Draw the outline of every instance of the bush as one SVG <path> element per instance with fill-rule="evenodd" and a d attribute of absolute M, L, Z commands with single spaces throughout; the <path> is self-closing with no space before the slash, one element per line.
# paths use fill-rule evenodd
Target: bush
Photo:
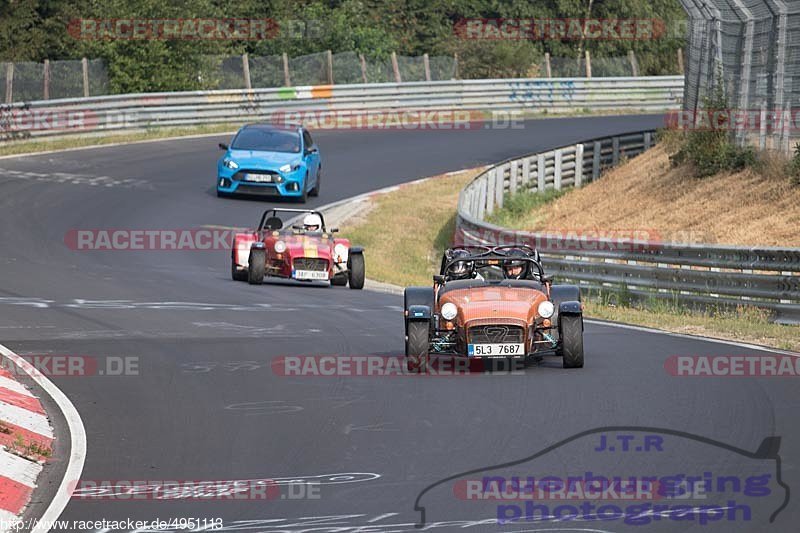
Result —
<path fill-rule="evenodd" d="M 726 131 L 692 131 L 686 135 L 683 146 L 674 154 L 670 156 L 670 160 L 674 166 L 688 163 L 692 165 L 696 177 L 707 177 L 725 171 L 738 171 L 755 165 L 757 161 L 756 150 L 752 147 L 738 147 L 730 139 Z"/>
<path fill-rule="evenodd" d="M 724 129 L 698 129 L 689 129 L 689 131 L 670 138 L 670 144 L 678 150 L 670 158 L 671 163 L 676 166 L 688 163 L 692 165 L 695 177 L 706 177 L 725 171 L 736 171 L 756 165 L 757 161 L 756 150 L 752 147 L 739 147 L 732 140 L 731 132 Z M 704 98 L 703 105 L 704 112 L 730 109 L 721 83 L 718 82 L 712 93 Z"/>

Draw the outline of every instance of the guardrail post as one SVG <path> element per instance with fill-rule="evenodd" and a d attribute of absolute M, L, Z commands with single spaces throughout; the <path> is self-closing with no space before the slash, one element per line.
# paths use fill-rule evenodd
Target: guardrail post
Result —
<path fill-rule="evenodd" d="M 488 181 L 486 177 L 480 179 L 478 191 L 477 216 L 478 220 L 483 220 L 485 216 L 486 197 L 487 183 Z"/>
<path fill-rule="evenodd" d="M 619 145 L 620 141 L 619 137 L 613 137 L 612 142 L 613 149 L 612 158 L 613 165 L 617 165 L 619 163 L 620 153 Z"/>
<path fill-rule="evenodd" d="M 644 149 L 645 151 L 651 148 L 652 146 L 652 135 L 650 132 L 646 132 L 645 134 L 644 132 Z"/>
<path fill-rule="evenodd" d="M 476 217 L 477 215 L 477 196 L 474 187 L 469 189 L 468 199 L 469 207 L 468 211 L 471 216 Z"/>
<path fill-rule="evenodd" d="M 282 55 L 284 75 L 284 86 L 289 87 L 291 86 L 291 81 L 289 68 L 288 55 L 284 52 Z"/>
<path fill-rule="evenodd" d="M 537 188 L 537 192 L 543 192 L 545 189 L 545 183 L 546 163 L 544 154 L 538 154 L 537 176 L 538 180 Z"/>
<path fill-rule="evenodd" d="M 517 180 L 519 167 L 518 160 L 511 161 L 510 168 L 509 193 L 514 195 L 517 191 Z"/>
<path fill-rule="evenodd" d="M 592 182 L 598 179 L 600 175 L 601 167 L 601 159 L 602 143 L 599 141 L 595 141 L 593 149 L 593 159 Z"/>
<path fill-rule="evenodd" d="M 245 89 L 249 91 L 252 89 L 248 54 L 244 53 L 242 56 L 243 78 L 244 78 Z"/>
<path fill-rule="evenodd" d="M 530 159 L 531 158 L 527 157 L 523 160 L 522 165 L 521 184 L 523 189 L 526 189 L 528 184 L 530 180 Z"/>
<path fill-rule="evenodd" d="M 82 60 L 83 87 L 84 98 L 89 98 L 89 83 L 88 64 L 88 60 L 85 56 Z"/>
<path fill-rule="evenodd" d="M 500 167 L 498 172 L 495 178 L 495 204 L 498 209 L 502 209 L 504 201 L 505 185 L 505 171 L 507 167 L 505 165 Z"/>
<path fill-rule="evenodd" d="M 50 75 L 51 77 L 49 59 L 44 59 L 43 68 L 43 100 L 50 100 Z"/>
<path fill-rule="evenodd" d="M 561 149 L 555 150 L 554 167 L 554 188 L 557 190 L 561 190 L 562 166 L 562 160 L 563 154 Z"/>
<path fill-rule="evenodd" d="M 677 53 L 678 64 L 679 74 L 683 75 L 685 74 L 684 61 L 684 53 L 683 48 L 679 48 L 679 49 Z"/>
<path fill-rule="evenodd" d="M 327 50 L 326 53 L 327 83 L 331 86 L 334 82 L 333 75 L 332 54 L 332 50 Z"/>
<path fill-rule="evenodd" d="M 576 145 L 575 156 L 575 163 L 574 186 L 576 188 L 580 188 L 582 185 L 583 165 L 584 145 L 580 143 Z"/>
<path fill-rule="evenodd" d="M 548 78 L 552 78 L 552 73 L 551 62 L 550 53 L 546 52 L 544 57 L 545 59 L 545 69 L 546 77 Z"/>
<path fill-rule="evenodd" d="M 488 177 L 486 189 L 486 209 L 485 211 L 487 215 L 491 215 L 494 209 L 494 205 L 496 182 L 497 177 L 496 176 L 497 172 L 496 168 L 492 168 L 488 173 Z"/>

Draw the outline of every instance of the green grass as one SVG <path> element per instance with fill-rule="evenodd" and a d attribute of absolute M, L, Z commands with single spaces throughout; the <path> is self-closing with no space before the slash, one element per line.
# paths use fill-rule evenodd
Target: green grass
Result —
<path fill-rule="evenodd" d="M 530 219 L 536 219 L 536 210 L 557 199 L 565 194 L 566 190 L 560 190 L 550 189 L 540 193 L 531 191 L 529 192 L 524 192 L 513 195 L 506 194 L 504 198 L 503 208 L 492 213 L 487 219 L 489 223 L 504 227 L 516 227 L 519 220 L 523 218 Z"/>

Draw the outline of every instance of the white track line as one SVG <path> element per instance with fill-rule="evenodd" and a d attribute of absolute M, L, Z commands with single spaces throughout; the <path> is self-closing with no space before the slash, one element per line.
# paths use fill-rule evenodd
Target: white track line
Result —
<path fill-rule="evenodd" d="M 781 354 L 796 357 L 800 357 L 800 353 L 793 352 L 765 346 L 736 341 L 703 336 L 671 332 L 654 328 L 611 322 L 600 320 L 587 318 L 584 322 L 593 324 L 621 328 L 648 333 L 652 333 L 693 340 L 723 344 L 749 349 Z M 796 326 L 786 326 L 790 328 Z"/>
<path fill-rule="evenodd" d="M 60 409 L 67 423 L 70 434 L 70 458 L 64 476 L 57 490 L 56 494 L 45 511 L 39 518 L 36 526 L 31 529 L 31 533 L 46 533 L 49 529 L 49 524 L 54 523 L 69 502 L 76 481 L 80 479 L 85 460 L 87 447 L 85 430 L 79 413 L 64 393 L 59 389 L 46 377 L 39 372 L 28 362 L 4 346 L 0 345 L 0 354 L 12 361 L 25 372 L 50 396 Z"/>
<path fill-rule="evenodd" d="M 134 141 L 121 142 L 62 148 L 35 152 L 29 152 L 18 154 L 10 154 L 0 156 L 0 160 L 61 153 L 103 148 L 110 148 L 129 145 L 133 145 L 167 141 L 171 141 L 187 139 L 195 139 L 212 137 L 230 135 L 234 135 L 237 131 L 227 131 L 225 132 L 197 134 L 138 140 Z M 36 138 L 32 140 L 36 143 Z M 42 140 L 43 143 L 48 141 Z"/>

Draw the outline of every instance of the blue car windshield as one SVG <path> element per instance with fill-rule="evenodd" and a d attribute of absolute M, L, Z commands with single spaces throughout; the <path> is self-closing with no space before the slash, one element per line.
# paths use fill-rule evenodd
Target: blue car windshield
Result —
<path fill-rule="evenodd" d="M 232 144 L 231 148 L 235 150 L 268 151 L 277 152 L 300 153 L 300 136 L 297 132 L 256 128 L 247 128 L 240 131 L 236 136 Z"/>

